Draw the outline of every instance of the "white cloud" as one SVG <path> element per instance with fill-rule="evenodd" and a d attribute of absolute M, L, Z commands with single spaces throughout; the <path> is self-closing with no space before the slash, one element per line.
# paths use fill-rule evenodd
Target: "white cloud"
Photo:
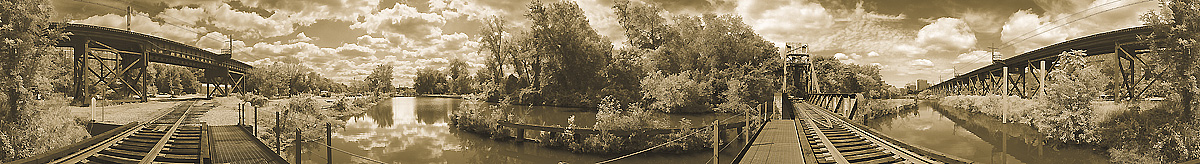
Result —
<path fill-rule="evenodd" d="M 422 38 L 435 37 L 442 33 L 440 27 L 444 25 L 446 21 L 442 16 L 434 13 L 423 13 L 414 8 L 404 4 L 396 4 L 391 8 L 384 9 L 372 14 L 364 16 L 363 20 L 350 26 L 353 29 L 364 29 L 371 33 L 390 33 L 402 35 L 409 38 Z"/>
<path fill-rule="evenodd" d="M 305 25 L 313 23 L 317 20 L 324 20 L 329 19 L 345 21 L 355 21 L 361 16 L 367 15 L 376 10 L 380 4 L 380 0 L 244 0 L 242 1 L 246 6 L 257 7 L 270 11 L 274 13 L 272 17 L 278 16 L 281 18 L 286 18 L 290 22 L 298 23 Z"/>
<path fill-rule="evenodd" d="M 935 64 L 931 61 L 927 59 L 915 59 L 908 62 L 909 67 L 910 66 L 917 67 L 933 67 L 934 65 Z"/>
<path fill-rule="evenodd" d="M 990 63 L 992 60 L 992 53 L 988 51 L 972 51 L 965 53 L 959 54 L 953 63 L 956 64 L 969 64 Z"/>
<path fill-rule="evenodd" d="M 792 41 L 787 38 L 793 38 L 809 36 L 813 36 L 812 31 L 830 28 L 834 23 L 834 16 L 824 7 L 817 3 L 802 1 L 789 1 L 747 0 L 745 1 L 738 1 L 735 9 L 739 15 L 744 17 L 744 22 L 752 27 L 759 34 L 770 40 L 781 41 Z"/>
<path fill-rule="evenodd" d="M 182 25 L 176 26 L 163 23 L 155 22 L 143 14 L 135 14 L 132 20 L 129 24 L 131 29 L 135 32 L 143 33 L 172 40 L 184 43 L 191 43 L 196 41 L 200 33 L 208 32 L 204 27 L 191 27 Z M 127 20 L 125 16 L 110 14 L 102 15 L 89 17 L 85 19 L 70 21 L 73 23 L 78 23 L 109 27 L 119 29 L 126 29 L 127 25 Z"/>
<path fill-rule="evenodd" d="M 302 32 L 294 36 L 297 38 L 295 39 L 289 40 L 289 42 L 308 42 L 316 39 L 309 37 L 304 33 Z"/>
<path fill-rule="evenodd" d="M 1057 25 L 1050 23 L 1053 19 L 1049 17 L 1042 17 L 1027 10 L 1020 10 L 1012 15 L 1002 28 L 1001 39 L 1015 48 L 1017 53 L 1021 53 L 1055 43 L 1064 41 L 1071 35 L 1063 28 L 1052 28 Z"/>
<path fill-rule="evenodd" d="M 974 33 L 966 23 L 966 22 L 956 18 L 939 18 L 932 23 L 924 27 L 918 31 L 916 41 L 919 44 L 923 45 L 926 49 L 946 51 L 959 51 L 973 47 L 976 43 L 976 39 Z"/>
<path fill-rule="evenodd" d="M 162 20 L 168 23 L 180 24 L 189 25 L 194 25 L 204 18 L 204 10 L 200 8 L 195 8 L 186 7 L 182 8 L 170 8 L 164 9 L 164 11 L 155 16 Z"/>
<path fill-rule="evenodd" d="M 220 4 L 204 5 L 202 7 L 210 17 L 210 22 L 212 25 L 222 29 L 240 32 L 239 38 L 266 38 L 290 34 L 295 30 L 294 23 L 288 20 L 290 18 L 281 14 L 276 14 L 269 17 L 262 17 L 257 13 L 237 11 L 227 4 L 221 2 Z"/>

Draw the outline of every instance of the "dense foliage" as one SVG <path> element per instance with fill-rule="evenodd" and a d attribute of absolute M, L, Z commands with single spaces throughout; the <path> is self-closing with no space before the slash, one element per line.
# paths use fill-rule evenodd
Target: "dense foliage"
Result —
<path fill-rule="evenodd" d="M 174 95 L 178 95 L 196 93 L 199 91 L 200 84 L 196 76 L 198 70 L 194 68 L 188 68 L 177 66 L 162 64 L 152 64 L 151 79 L 153 88 L 157 92 L 150 92 L 153 93 L 164 93 Z"/>
<path fill-rule="evenodd" d="M 903 95 L 900 91 L 882 81 L 879 66 L 842 63 L 833 57 L 825 56 L 819 56 L 811 58 L 817 79 L 817 82 L 822 92 L 829 93 L 861 93 L 870 98 L 880 99 L 881 98 L 891 98 Z"/>
<path fill-rule="evenodd" d="M 1086 54 L 1080 50 L 1073 50 L 1061 53 L 1053 72 L 1049 74 L 1050 80 L 1047 84 L 1044 95 L 1035 96 L 1041 106 L 1031 112 L 1032 118 L 1039 118 L 1032 122 L 1039 132 L 1049 136 L 1048 138 L 1077 143 L 1095 143 L 1100 142 L 1093 120 L 1094 113 L 1090 103 L 1100 95 L 1101 91 L 1107 83 L 1107 77 L 1100 73 L 1101 66 L 1088 66 L 1083 58 Z"/>
<path fill-rule="evenodd" d="M 303 93 L 317 93 L 321 91 L 340 92 L 346 92 L 351 90 L 347 85 L 335 82 L 321 75 L 302 65 L 278 62 L 270 65 L 262 66 L 257 67 L 249 73 L 248 79 L 245 83 L 247 88 L 252 92 L 268 97 L 297 95 Z M 367 90 L 359 90 L 359 92 Z"/>
<path fill-rule="evenodd" d="M 1167 101 L 1159 106 L 1144 111 L 1137 109 L 1118 114 L 1110 121 L 1101 123 L 1103 134 L 1112 134 L 1104 139 L 1110 142 L 1113 161 L 1135 163 L 1174 163 L 1200 159 L 1200 136 L 1200 121 L 1198 121 L 1197 96 L 1200 91 L 1197 79 L 1200 75 L 1200 68 L 1197 64 L 1200 51 L 1200 34 L 1196 30 L 1200 29 L 1200 0 L 1163 0 L 1160 5 L 1161 10 L 1148 13 L 1142 18 L 1154 31 L 1150 36 L 1140 38 L 1151 44 L 1151 48 L 1147 56 L 1158 60 L 1157 66 L 1162 67 L 1161 78 L 1168 83 Z"/>
<path fill-rule="evenodd" d="M 396 89 L 392 86 L 393 72 L 393 67 L 390 65 L 386 65 L 382 64 L 375 67 L 370 75 L 367 76 L 364 80 L 370 92 L 385 93 L 391 92 Z"/>
<path fill-rule="evenodd" d="M 68 115 L 63 115 L 68 112 L 63 108 L 66 104 L 66 98 L 61 92 L 53 92 L 52 80 L 58 77 L 52 77 L 67 69 L 57 68 L 51 55 L 61 53 L 53 47 L 64 36 L 61 31 L 50 27 L 50 20 L 53 9 L 47 0 L 8 0 L 0 2 L 5 9 L 0 11 L 0 84 L 6 87 L 0 87 L 0 162 L 9 161 L 28 157 L 79 141 L 89 136 L 81 125 Z"/>

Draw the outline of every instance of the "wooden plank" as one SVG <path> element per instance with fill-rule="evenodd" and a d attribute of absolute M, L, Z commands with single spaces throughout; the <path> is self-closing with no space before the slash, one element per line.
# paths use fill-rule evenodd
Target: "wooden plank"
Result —
<path fill-rule="evenodd" d="M 793 120 L 774 120 L 767 123 L 763 129 L 747 151 L 740 163 L 804 163 L 799 161 L 806 161 L 802 158 L 800 138 L 798 134 Z"/>

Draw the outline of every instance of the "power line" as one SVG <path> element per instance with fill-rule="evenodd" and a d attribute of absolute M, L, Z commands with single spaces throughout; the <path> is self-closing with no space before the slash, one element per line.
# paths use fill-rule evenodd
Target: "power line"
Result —
<path fill-rule="evenodd" d="M 1027 40 L 1045 33 L 1075 22 L 1097 15 L 1103 13 L 1111 11 L 1116 9 L 1123 8 L 1138 4 L 1153 1 L 1151 0 L 1143 0 L 1139 1 L 1112 8 L 1107 9 L 1081 17 L 1072 20 L 1066 23 L 1059 24 L 1053 27 L 1024 38 L 1017 41 L 1017 38 L 1021 38 L 1027 34 L 1032 33 L 1046 26 L 1040 26 L 1018 37 L 1013 39 L 999 47 L 988 47 L 993 49 L 993 54 L 995 49 L 1010 47 L 1018 43 L 1023 42 Z M 1065 17 L 1047 22 L 1047 24 L 1060 21 L 1085 12 L 1089 10 L 1097 8 L 1101 6 L 1105 6 L 1119 1 L 1114 1 L 1099 5 L 1077 12 Z M 984 58 L 979 58 L 967 63 L 968 64 L 977 62 Z M 952 67 L 957 68 L 957 65 Z"/>
<path fill-rule="evenodd" d="M 189 27 L 186 27 L 176 24 L 165 21 L 161 22 L 161 23 L 165 24 L 197 34 L 202 36 L 197 39 L 197 42 L 202 39 L 208 39 L 219 42 L 226 42 L 222 40 L 218 40 L 214 38 L 206 38 L 207 35 L 201 35 L 202 34 L 206 34 L 206 32 L 202 32 L 196 31 Z M 137 12 L 132 12 L 132 7 L 124 9 L 117 7 L 99 3 L 81 0 L 76 0 L 74 1 L 82 2 L 95 5 L 106 7 L 117 10 L 125 10 L 139 15 L 146 16 L 148 19 L 153 17 L 145 13 Z M 162 15 L 164 17 L 168 17 L 177 21 L 181 22 L 185 22 L 180 19 L 176 18 L 170 16 Z M 141 8 L 145 8 L 147 7 L 138 5 Z M 134 4 L 128 3 L 132 6 Z M 226 35 L 228 37 L 232 37 L 230 36 Z"/>
<path fill-rule="evenodd" d="M 1038 33 L 1032 36 L 1024 38 L 1019 41 L 1015 42 L 1012 42 L 1012 44 L 1008 44 L 1000 47 L 1002 48 L 1011 46 L 1019 42 L 1023 42 L 1034 37 L 1039 35 L 1064 26 L 1084 19 L 1084 18 L 1088 18 L 1099 14 L 1117 9 L 1151 1 L 1152 0 L 1142 0 L 1144 1 L 1140 1 L 1120 6 L 1113 8 L 1108 9 L 1095 13 L 1076 19 L 1073 20 L 1063 24 L 1058 25 L 1052 28 Z"/>
<path fill-rule="evenodd" d="M 1056 22 L 1067 19 L 1089 10 L 1095 9 L 1102 6 L 1106 6 L 1112 4 L 1112 3 L 1121 2 L 1121 0 L 1114 0 L 1116 1 L 1111 1 L 1103 4 L 1091 7 L 1071 14 L 1065 17 L 1050 21 L 1051 22 Z M 1038 27 L 1037 27 L 1033 30 L 1029 31 L 1018 36 L 1011 40 L 1003 42 L 1002 45 L 1006 45 L 1013 41 L 1017 38 L 1025 37 L 1027 35 L 1036 31 L 1041 28 L 1045 27 L 1047 26 L 1043 25 Z M 1050 24 L 1045 24 L 1048 25 Z"/>

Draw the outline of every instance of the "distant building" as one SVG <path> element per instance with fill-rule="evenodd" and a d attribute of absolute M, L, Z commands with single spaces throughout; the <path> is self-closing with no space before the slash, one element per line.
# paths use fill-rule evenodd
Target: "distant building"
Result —
<path fill-rule="evenodd" d="M 930 87 L 930 85 L 927 80 L 922 79 L 918 79 L 916 82 L 916 89 L 919 90 L 923 90 L 929 87 Z"/>

